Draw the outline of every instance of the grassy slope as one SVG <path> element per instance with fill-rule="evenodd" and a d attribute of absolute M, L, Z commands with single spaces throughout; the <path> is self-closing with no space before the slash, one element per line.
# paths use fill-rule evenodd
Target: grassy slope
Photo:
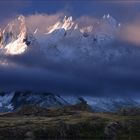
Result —
<path fill-rule="evenodd" d="M 49 137 L 58 138 L 62 137 L 75 138 L 81 138 L 104 139 L 105 133 L 104 135 L 105 129 L 105 127 L 111 122 L 119 122 L 121 125 L 120 131 L 117 135 L 117 139 L 122 140 L 127 139 L 132 140 L 136 140 L 140 139 L 140 116 L 121 116 L 112 114 L 98 113 L 94 113 L 83 111 L 77 111 L 71 115 L 66 113 L 67 114 L 61 112 L 60 116 L 58 111 L 56 111 L 57 116 L 53 115 L 56 117 L 50 116 L 51 117 L 23 116 L 15 116 L 11 117 L 1 116 L 0 119 L 0 136 L 2 140 L 5 137 L 36 137 L 34 138 L 41 137 Z M 54 112 L 51 114 L 55 114 Z"/>

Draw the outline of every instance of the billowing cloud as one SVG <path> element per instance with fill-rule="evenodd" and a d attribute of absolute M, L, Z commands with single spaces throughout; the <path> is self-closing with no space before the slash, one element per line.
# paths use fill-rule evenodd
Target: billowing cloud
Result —
<path fill-rule="evenodd" d="M 124 24 L 123 28 L 122 26 L 122 31 L 120 32 L 119 37 L 121 39 L 137 45 L 140 45 L 140 21 L 138 20 L 134 21 L 132 23 Z"/>
<path fill-rule="evenodd" d="M 41 32 L 43 32 L 46 30 L 47 32 L 47 27 L 48 27 L 54 24 L 58 21 L 63 17 L 64 17 L 64 13 L 58 13 L 50 15 L 46 14 L 38 14 L 30 15 L 26 17 L 26 22 L 27 26 L 30 30 L 34 30 L 34 32 L 37 27 Z"/>

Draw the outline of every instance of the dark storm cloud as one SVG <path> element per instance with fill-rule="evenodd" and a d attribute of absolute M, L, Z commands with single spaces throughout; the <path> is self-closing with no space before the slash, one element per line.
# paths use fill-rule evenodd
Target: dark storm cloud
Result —
<path fill-rule="evenodd" d="M 93 68 L 89 71 L 88 69 L 84 70 L 85 69 L 80 69 L 77 71 L 67 72 L 66 69 L 61 72 L 51 71 L 33 68 L 26 68 L 22 67 L 14 68 L 1 68 L 0 71 L 0 75 L 1 79 L 0 81 L 1 89 L 5 89 L 14 90 L 16 89 L 21 90 L 22 89 L 27 90 L 45 90 L 50 91 L 61 94 L 67 95 L 71 94 L 82 95 L 103 96 L 133 96 L 138 96 L 138 92 L 140 91 L 140 85 L 139 87 L 140 79 L 140 73 L 136 70 L 129 70 L 125 68 L 119 68 L 114 70 L 108 67 L 108 68 L 101 66 L 103 67 Z M 101 69 L 105 69 L 102 72 Z"/>
<path fill-rule="evenodd" d="M 140 57 L 129 58 L 121 60 L 111 63 L 106 63 L 99 65 L 94 66 L 89 64 L 77 64 L 73 62 L 71 63 L 62 63 L 64 62 L 54 63 L 56 62 L 43 63 L 42 60 L 27 63 L 27 61 L 24 57 L 19 60 L 17 56 L 16 59 L 9 59 L 18 65 L 5 66 L 0 68 L 0 85 L 1 89 L 5 89 L 14 90 L 34 90 L 49 91 L 60 94 L 67 95 L 86 95 L 99 96 L 103 96 L 108 97 L 106 96 L 129 97 L 127 96 L 135 97 L 139 97 L 140 85 L 140 65 L 139 61 Z M 36 63 L 36 65 L 33 64 Z"/>

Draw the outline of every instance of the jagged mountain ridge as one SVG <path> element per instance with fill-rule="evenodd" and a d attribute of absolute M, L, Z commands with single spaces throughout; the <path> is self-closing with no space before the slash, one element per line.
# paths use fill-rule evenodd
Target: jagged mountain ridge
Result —
<path fill-rule="evenodd" d="M 117 35 L 121 29 L 120 23 L 117 22 L 114 18 L 109 15 L 105 15 L 100 19 L 99 19 L 92 24 L 91 25 L 79 26 L 79 24 L 70 17 L 65 17 L 59 21 L 58 21 L 53 25 L 47 26 L 42 33 L 37 26 L 35 30 L 31 30 L 28 25 L 26 21 L 26 17 L 20 16 L 8 24 L 5 28 L 0 30 L 0 54 L 6 56 L 13 56 L 14 55 L 19 56 L 28 54 L 32 56 L 33 54 L 43 57 L 44 62 L 47 63 L 47 60 L 50 60 L 61 63 L 64 59 L 68 62 L 82 63 L 101 64 L 107 62 L 114 62 L 119 61 L 131 56 L 140 56 L 140 51 L 138 47 L 137 48 L 119 41 L 117 39 Z M 40 58 L 38 56 L 38 61 Z"/>
<path fill-rule="evenodd" d="M 42 33 L 42 36 L 46 37 L 45 39 L 46 43 L 47 41 L 49 38 L 49 36 L 52 40 L 53 41 L 58 41 L 64 36 L 70 37 L 75 36 L 82 36 L 86 37 L 90 35 L 91 34 L 96 37 L 96 39 L 100 41 L 103 40 L 107 40 L 107 35 L 108 36 L 111 36 L 109 37 L 108 38 L 112 38 L 114 33 L 114 31 L 116 31 L 119 26 L 113 17 L 109 16 L 104 16 L 102 20 L 101 19 L 97 26 L 96 29 L 93 29 L 95 25 L 87 26 L 86 26 L 82 28 L 78 27 L 78 24 L 73 21 L 72 17 L 68 17 L 67 19 L 66 15 L 62 21 L 55 22 L 57 23 L 49 27 L 47 27 L 47 31 L 44 31 L 44 33 Z M 23 42 L 26 37 L 29 39 L 28 36 L 28 34 L 32 34 L 39 40 L 38 34 L 39 30 L 38 28 L 33 32 L 30 31 L 30 29 L 27 29 L 26 20 L 24 16 L 19 16 L 19 17 L 11 22 L 2 30 L 0 30 L 1 40 L 1 44 L 4 47 L 10 43 L 15 41 L 15 40 L 20 38 Z M 106 31 L 105 32 L 104 26 L 108 27 L 109 29 Z M 16 25 L 16 29 L 15 27 Z M 26 41 L 25 43 L 27 43 Z M 16 30 L 18 31 L 15 31 Z M 8 50 L 8 47 L 7 48 Z"/>
<path fill-rule="evenodd" d="M 55 95 L 51 93 L 43 92 L 39 93 L 41 92 L 36 92 L 26 91 L 20 92 L 16 91 L 18 92 L 2 92 L 0 95 L 0 100 L 1 102 L 0 107 L 0 111 L 10 111 L 20 108 L 21 106 L 28 105 L 36 105 L 44 107 L 52 107 L 50 106 L 57 107 L 61 107 L 65 105 L 68 105 L 68 102 L 66 101 L 58 95 Z"/>
<path fill-rule="evenodd" d="M 43 107 L 61 107 L 70 105 L 74 105 L 80 102 L 80 98 L 76 96 L 61 96 L 50 93 L 44 92 L 37 92 L 25 91 L 23 92 L 1 92 L 0 95 L 0 112 L 12 111 L 17 109 L 25 105 L 37 105 Z M 107 112 L 105 111 L 112 112 L 117 111 L 117 110 L 122 108 L 123 107 L 140 107 L 140 101 L 133 99 L 119 98 L 121 99 L 115 98 L 101 98 L 93 97 L 81 96 L 83 100 L 85 100 L 92 108 L 95 111 L 102 112 L 100 111 Z"/>
<path fill-rule="evenodd" d="M 95 58 L 102 61 L 109 61 L 113 58 L 111 57 L 118 58 L 122 56 L 127 55 L 129 48 L 119 48 L 107 46 L 105 45 L 112 42 L 116 37 L 117 32 L 121 29 L 120 25 L 114 18 L 109 15 L 105 15 L 105 16 L 97 21 L 92 25 L 80 27 L 76 21 L 73 21 L 72 17 L 64 17 L 64 19 L 57 22 L 53 25 L 45 28 L 47 29 L 42 33 L 37 27 L 35 31 L 30 30 L 26 22 L 26 17 L 20 16 L 16 19 L 9 23 L 4 29 L 0 31 L 0 49 L 0 53 L 6 55 L 19 55 L 29 53 L 34 51 L 41 52 L 41 55 L 44 54 L 44 57 L 50 58 L 54 60 L 59 60 L 63 59 L 74 60 L 78 61 L 78 59 L 84 60 L 85 59 L 94 59 Z"/>

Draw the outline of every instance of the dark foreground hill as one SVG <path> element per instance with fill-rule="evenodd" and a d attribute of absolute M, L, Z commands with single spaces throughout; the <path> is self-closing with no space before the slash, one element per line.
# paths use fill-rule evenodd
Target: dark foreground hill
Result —
<path fill-rule="evenodd" d="M 74 105 L 61 108 L 44 108 L 37 106 L 24 106 L 20 109 L 12 113 L 6 113 L 0 114 L 0 140 L 8 139 L 6 140 L 17 139 L 39 140 L 52 139 L 82 139 L 103 140 L 123 140 L 127 139 L 132 140 L 140 140 L 140 114 L 134 113 L 133 115 L 129 115 L 129 112 L 127 108 L 127 113 L 123 114 L 122 111 L 118 113 L 96 113 L 91 111 L 89 106 L 85 102 L 80 104 Z"/>

